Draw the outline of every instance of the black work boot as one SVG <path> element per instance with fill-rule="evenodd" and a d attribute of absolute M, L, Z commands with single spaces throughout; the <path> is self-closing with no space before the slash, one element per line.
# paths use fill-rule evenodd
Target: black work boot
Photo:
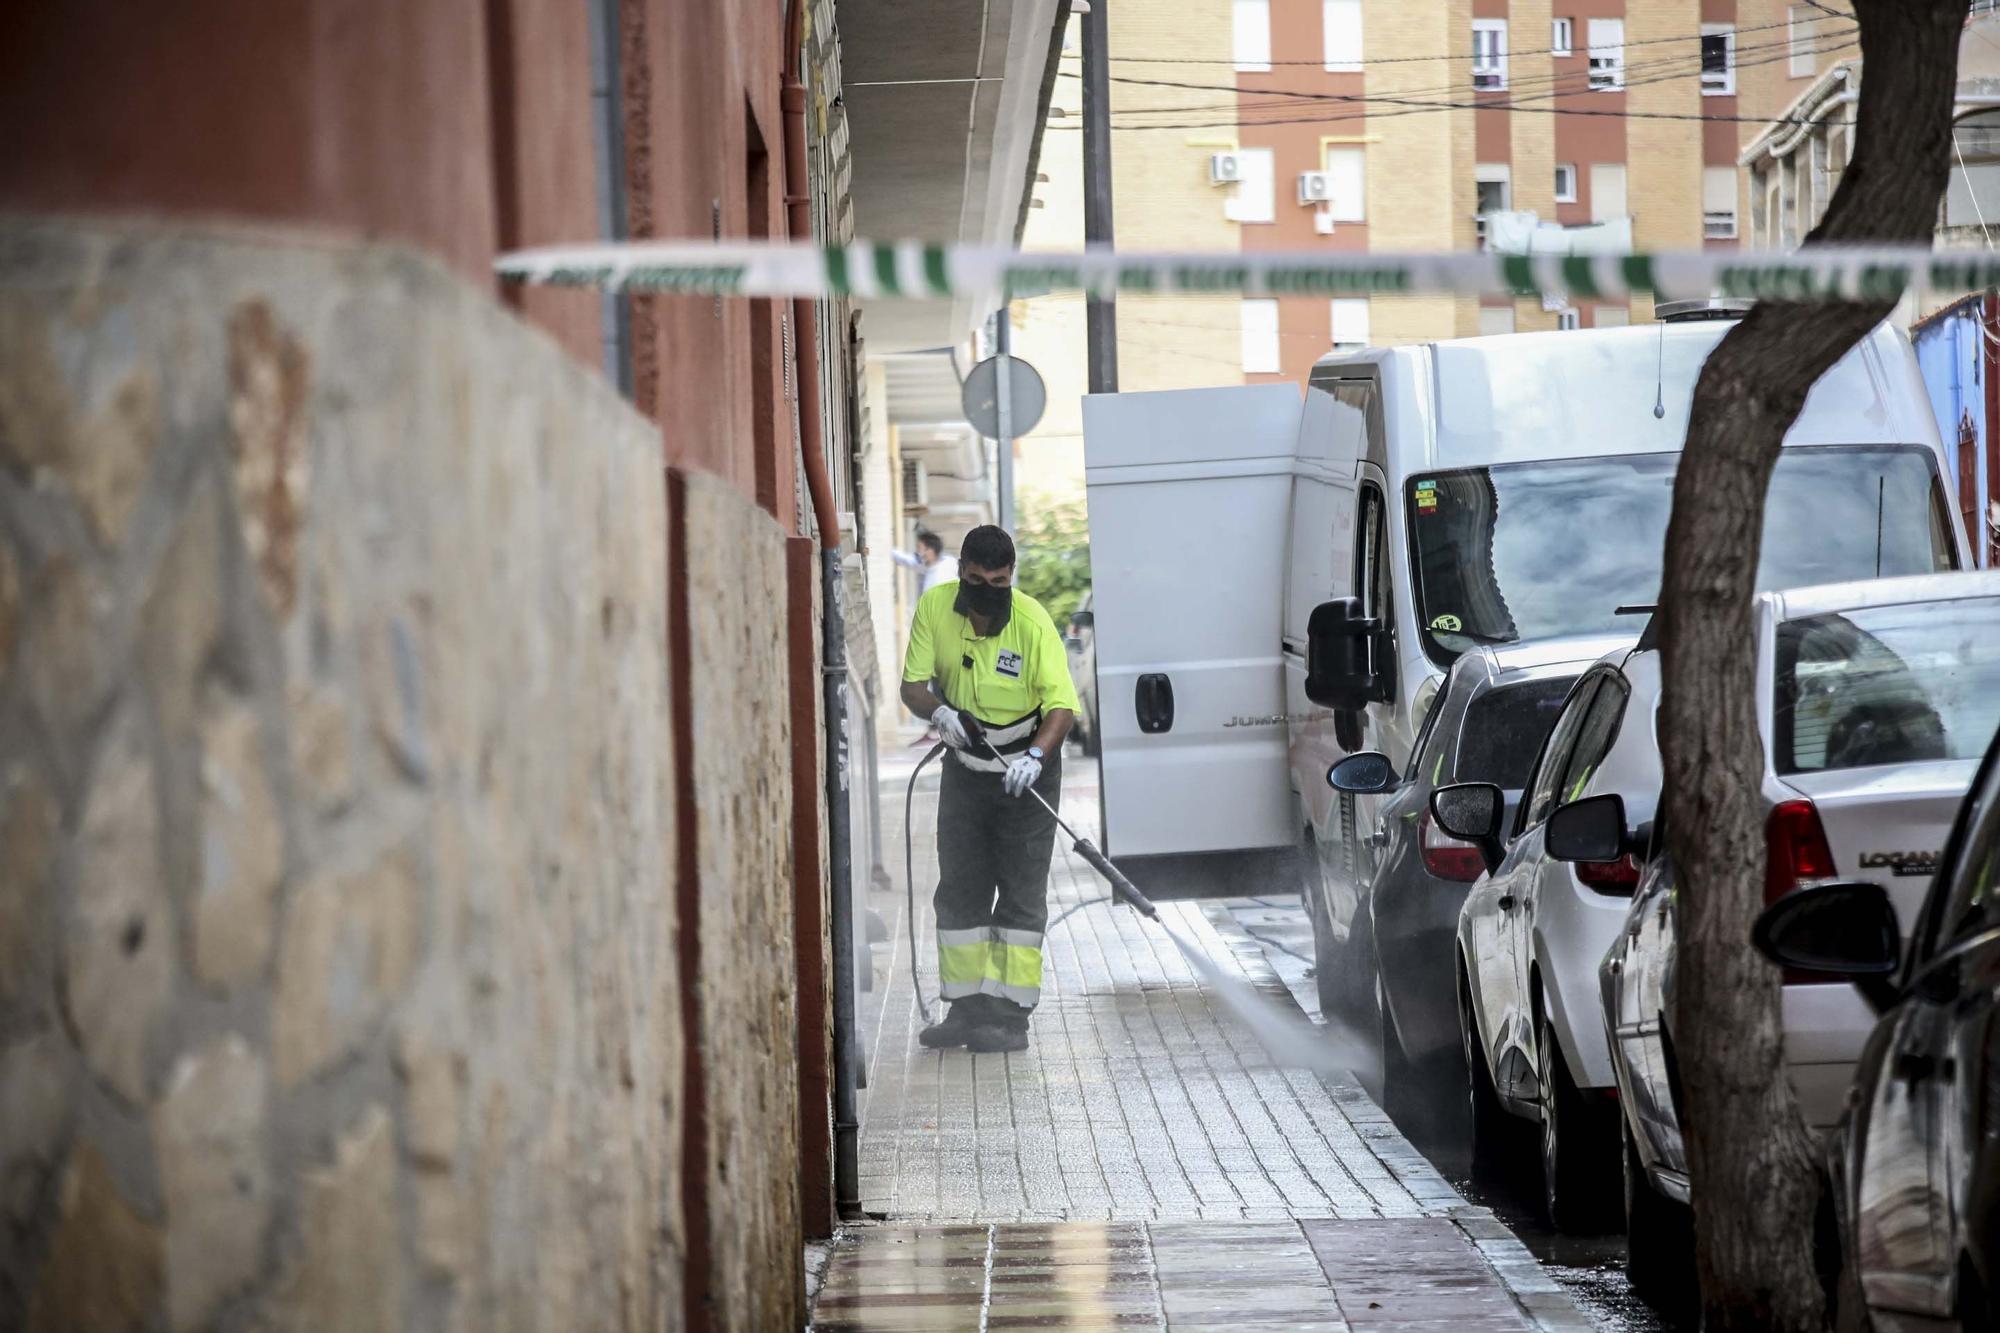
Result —
<path fill-rule="evenodd" d="M 946 1015 L 941 1021 L 925 1028 L 918 1034 L 919 1044 L 928 1049 L 943 1049 L 966 1045 L 971 1034 L 984 1016 L 974 1002 L 985 997 L 974 995 L 960 1000 L 948 1002 Z"/>
<path fill-rule="evenodd" d="M 976 1053 L 1001 1053 L 1027 1050 L 1030 1010 L 1010 1000 L 1000 997 L 993 997 L 985 1012 L 979 1016 L 977 1024 L 965 1040 L 966 1049 Z"/>
<path fill-rule="evenodd" d="M 999 1053 L 1025 1051 L 1029 1044 L 1026 1027 L 985 1023 L 973 1028 L 963 1041 L 969 1051 L 976 1053 Z"/>

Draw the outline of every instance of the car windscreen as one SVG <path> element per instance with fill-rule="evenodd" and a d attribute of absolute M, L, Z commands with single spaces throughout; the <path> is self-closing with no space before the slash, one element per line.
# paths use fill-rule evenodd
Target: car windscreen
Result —
<path fill-rule="evenodd" d="M 1411 479 L 1406 499 L 1418 616 L 1428 657 L 1443 666 L 1472 646 L 1586 634 L 1637 631 L 1637 623 L 1614 614 L 1619 605 L 1656 601 L 1678 454 L 1653 454 L 1535 462 L 1426 473 Z M 1787 447 L 1776 464 L 1766 510 L 1758 588 L 1780 588 L 1955 568 L 1956 554 L 1930 452 L 1915 446 Z"/>
<path fill-rule="evenodd" d="M 1773 691 L 1776 768 L 1782 774 L 1837 770 L 1884 764 L 1975 758 L 1983 754 L 2000 723 L 2000 596 L 1892 605 L 1795 619 L 1779 625 Z"/>
<path fill-rule="evenodd" d="M 1468 707 L 1461 728 L 1454 782 L 1489 782 L 1511 791 L 1523 788 L 1542 742 L 1561 709 L 1577 677 L 1565 675 L 1491 689 L 1474 699 Z"/>

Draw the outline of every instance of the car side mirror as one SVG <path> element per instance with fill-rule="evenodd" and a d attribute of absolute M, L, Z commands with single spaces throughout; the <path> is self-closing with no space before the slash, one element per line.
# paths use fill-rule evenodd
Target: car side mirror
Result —
<path fill-rule="evenodd" d="M 1873 1001 L 1882 989 L 1865 983 L 1892 975 L 1900 961 L 1900 934 L 1896 914 L 1886 892 L 1877 884 L 1861 881 L 1839 881 L 1804 887 L 1784 895 L 1761 912 L 1752 929 L 1751 942 L 1767 959 L 1783 967 L 1823 973 L 1856 981 Z"/>
<path fill-rule="evenodd" d="M 1499 834 L 1505 807 L 1505 795 L 1499 787 L 1490 783 L 1462 783 L 1444 786 L 1433 792 L 1430 801 L 1431 814 L 1438 827 L 1452 837 L 1475 844 L 1479 849 L 1489 873 L 1500 864 L 1505 852 Z"/>
<path fill-rule="evenodd" d="M 1544 846 L 1551 858 L 1566 862 L 1595 863 L 1615 861 L 1631 849 L 1622 797 L 1615 793 L 1589 797 L 1559 806 L 1549 815 L 1545 825 Z"/>
<path fill-rule="evenodd" d="M 1369 794 L 1387 791 L 1397 785 L 1399 778 L 1386 755 L 1375 751 L 1363 751 L 1346 757 L 1331 766 L 1327 774 L 1328 785 L 1338 791 L 1355 794 Z"/>
<path fill-rule="evenodd" d="M 1363 616 L 1360 598 L 1349 597 L 1327 601 L 1315 607 L 1308 621 L 1306 696 L 1313 702 L 1332 709 L 1358 710 L 1379 696 L 1379 676 L 1374 667 L 1374 645 L 1382 629 L 1379 621 Z"/>

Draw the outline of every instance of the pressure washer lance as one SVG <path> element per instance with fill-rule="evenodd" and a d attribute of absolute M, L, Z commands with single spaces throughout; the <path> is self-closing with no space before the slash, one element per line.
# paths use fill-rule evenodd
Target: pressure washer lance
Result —
<path fill-rule="evenodd" d="M 1115 893 L 1144 916 L 1157 921 L 1159 916 L 1156 906 L 1138 890 L 1089 839 L 1078 834 L 1064 821 L 1055 808 L 1031 785 L 1026 790 L 1050 815 L 1061 830 L 1072 839 L 1072 850 L 1101 874 L 1111 885 Z M 968 712 L 960 710 L 958 716 L 969 737 L 997 761 L 1005 765 L 1008 761 L 988 740 L 978 721 Z"/>

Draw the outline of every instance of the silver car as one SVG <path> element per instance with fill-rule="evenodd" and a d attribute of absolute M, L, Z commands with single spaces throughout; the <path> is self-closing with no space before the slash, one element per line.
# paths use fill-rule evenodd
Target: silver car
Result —
<path fill-rule="evenodd" d="M 1614 793 L 1637 818 L 1648 819 L 1661 784 L 1652 724 L 1657 675 L 1655 656 L 1625 647 L 1606 655 L 1580 676 L 1541 747 L 1510 829 L 1501 828 L 1504 793 L 1480 782 L 1440 788 L 1432 797 L 1433 817 L 1446 832 L 1482 845 L 1489 870 L 1469 891 L 1459 915 L 1456 938 L 1461 1033 L 1472 1087 L 1475 1164 L 1511 1154 L 1515 1119 L 1539 1123 L 1547 1213 L 1564 1230 L 1589 1230 L 1611 1223 L 1615 1193 L 1603 1187 L 1617 1147 L 1613 1080 L 1595 990 L 1596 967 L 1620 925 L 1637 878 L 1636 861 L 1619 852 L 1600 864 L 1574 864 L 1552 858 L 1545 845 L 1546 823 L 1558 804 L 1583 796 Z"/>
<path fill-rule="evenodd" d="M 1768 901 L 1820 880 L 1870 880 L 1886 888 L 1907 940 L 1955 814 L 2000 719 L 2000 572 L 1907 577 L 1764 594 L 1757 603 L 1759 718 L 1764 740 Z M 1623 1109 L 1631 1263 L 1642 1286 L 1670 1281 L 1687 1238 L 1688 1167 L 1680 1127 L 1671 1021 L 1677 878 L 1669 857 L 1653 856 L 1599 972 L 1600 1003 Z M 1832 1126 L 1845 1106 L 1854 1066 L 1876 1017 L 1859 993 L 1842 980 L 1788 972 L 1782 994 L 1787 1062 L 1802 1114 L 1816 1130 Z M 1591 812 L 1565 808 L 1557 819 L 1587 825 Z"/>
<path fill-rule="evenodd" d="M 1074 733 L 1084 753 L 1091 756 L 1098 753 L 1101 738 L 1097 697 L 1095 636 L 1091 593 L 1087 591 L 1069 618 L 1065 642 L 1072 679 L 1079 699 L 1080 709 L 1074 725 Z"/>

